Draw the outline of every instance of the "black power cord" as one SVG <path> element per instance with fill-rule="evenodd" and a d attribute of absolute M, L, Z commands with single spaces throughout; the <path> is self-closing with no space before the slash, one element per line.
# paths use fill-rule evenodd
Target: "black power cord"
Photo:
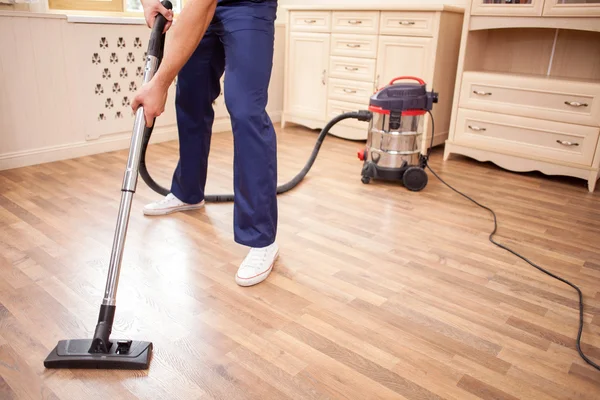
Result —
<path fill-rule="evenodd" d="M 490 242 L 499 247 L 509 252 L 523 260 L 540 271 L 568 285 L 577 291 L 579 298 L 579 328 L 576 343 L 576 347 L 579 354 L 583 360 L 596 369 L 600 371 L 600 366 L 588 358 L 583 352 L 581 348 L 581 338 L 583 330 L 584 318 L 584 312 L 583 295 L 581 291 L 577 286 L 565 279 L 556 275 L 541 267 L 515 251 L 502 244 L 495 241 L 493 237 L 496 234 L 498 226 L 496 213 L 490 208 L 481 204 L 472 198 L 456 189 L 446 182 L 426 163 L 426 167 L 430 170 L 435 177 L 446 186 L 455 192 L 482 208 L 487 210 L 492 214 L 494 222 L 494 228 L 489 237 Z M 431 145 L 427 153 L 427 159 L 433 146 L 434 132 L 434 119 L 431 111 L 428 111 L 431 118 L 432 131 Z"/>

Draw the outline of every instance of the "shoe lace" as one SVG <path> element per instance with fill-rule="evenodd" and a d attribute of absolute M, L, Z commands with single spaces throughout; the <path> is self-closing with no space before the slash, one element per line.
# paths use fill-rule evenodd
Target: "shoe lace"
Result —
<path fill-rule="evenodd" d="M 266 259 L 267 255 L 267 251 L 258 249 L 251 249 L 249 253 L 244 266 L 246 267 L 250 267 L 255 269 L 260 268 L 262 262 L 263 263 Z"/>
<path fill-rule="evenodd" d="M 165 204 L 169 202 L 173 199 L 173 195 L 171 194 L 169 194 L 158 202 L 159 205 Z"/>

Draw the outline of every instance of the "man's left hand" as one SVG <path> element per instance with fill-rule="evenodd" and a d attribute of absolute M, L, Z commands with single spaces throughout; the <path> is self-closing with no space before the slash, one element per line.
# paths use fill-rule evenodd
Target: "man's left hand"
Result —
<path fill-rule="evenodd" d="M 154 119 L 159 116 L 164 112 L 168 92 L 168 88 L 162 85 L 154 79 L 153 79 L 141 87 L 132 102 L 132 108 L 135 113 L 141 105 L 143 108 L 147 127 L 151 127 L 154 123 Z"/>

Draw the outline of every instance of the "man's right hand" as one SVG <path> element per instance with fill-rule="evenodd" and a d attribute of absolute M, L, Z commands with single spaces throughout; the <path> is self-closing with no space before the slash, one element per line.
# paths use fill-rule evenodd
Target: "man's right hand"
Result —
<path fill-rule="evenodd" d="M 173 11 L 167 9 L 161 4 L 159 0 L 141 0 L 142 5 L 144 10 L 144 14 L 148 27 L 151 28 L 153 27 L 156 17 L 159 13 L 163 15 L 167 20 L 164 31 L 165 32 L 169 29 L 172 23 L 173 19 Z"/>

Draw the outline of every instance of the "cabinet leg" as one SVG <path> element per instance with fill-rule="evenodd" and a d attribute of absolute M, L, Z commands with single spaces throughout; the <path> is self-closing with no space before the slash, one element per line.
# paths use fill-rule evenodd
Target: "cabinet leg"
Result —
<path fill-rule="evenodd" d="M 446 148 L 444 149 L 444 153 L 443 160 L 446 161 L 448 160 L 450 155 L 451 155 L 451 150 L 450 152 L 449 146 L 450 145 L 446 144 Z"/>
<path fill-rule="evenodd" d="M 598 179 L 600 175 L 600 171 L 592 171 L 590 174 L 588 181 L 588 188 L 589 192 L 594 192 L 596 185 Z"/>

